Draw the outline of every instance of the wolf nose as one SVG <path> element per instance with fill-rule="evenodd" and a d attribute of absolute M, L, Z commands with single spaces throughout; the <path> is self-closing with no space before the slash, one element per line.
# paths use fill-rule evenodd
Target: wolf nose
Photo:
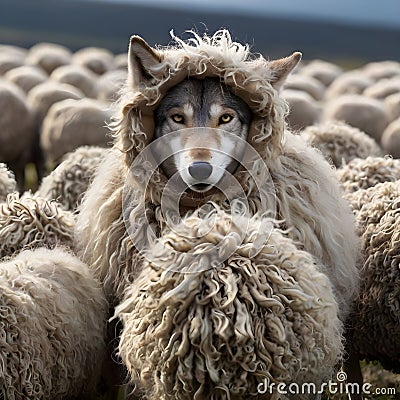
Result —
<path fill-rule="evenodd" d="M 208 178 L 211 174 L 213 168 L 211 164 L 207 162 L 195 162 L 189 166 L 189 172 L 192 177 L 198 180 L 204 180 Z"/>

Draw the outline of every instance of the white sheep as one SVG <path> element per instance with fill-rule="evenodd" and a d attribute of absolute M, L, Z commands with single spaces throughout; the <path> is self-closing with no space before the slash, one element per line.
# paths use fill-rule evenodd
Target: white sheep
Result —
<path fill-rule="evenodd" d="M 380 183 L 388 181 L 392 182 L 400 179 L 400 160 L 389 157 L 368 157 L 365 159 L 355 159 L 351 161 L 337 170 L 337 176 L 342 186 L 347 193 L 351 193 L 359 190 L 360 189 L 366 189 L 374 186 Z"/>
<path fill-rule="evenodd" d="M 0 374 L 0 398 L 10 400 L 56 400 L 81 398 L 95 400 L 99 377 L 105 352 L 104 330 L 107 308 L 104 296 L 98 282 L 93 278 L 89 268 L 76 257 L 61 249 L 50 250 L 42 248 L 33 251 L 29 250 L 22 252 L 15 257 L 0 261 L 0 357 L 1 361 Z"/>
<path fill-rule="evenodd" d="M 22 250 L 40 247 L 46 247 L 53 248 L 57 245 L 62 245 L 68 247 L 72 245 L 75 222 L 75 217 L 71 212 L 63 210 L 57 202 L 48 200 L 25 193 L 21 198 L 18 193 L 13 193 L 9 195 L 4 203 L 0 203 L 0 258 L 12 255 Z"/>
<path fill-rule="evenodd" d="M 21 88 L 26 94 L 34 87 L 46 81 L 48 78 L 47 74 L 40 68 L 35 66 L 25 65 L 20 67 L 12 69 L 6 73 L 4 77 L 9 81 L 15 84 Z"/>
<path fill-rule="evenodd" d="M 400 76 L 400 63 L 396 61 L 379 61 L 377 62 L 372 62 L 365 65 L 362 70 L 366 75 L 376 81 L 383 79 L 388 79 L 392 78 L 396 76 Z"/>
<path fill-rule="evenodd" d="M 388 125 L 383 133 L 381 140 L 381 144 L 383 149 L 389 154 L 396 158 L 400 158 L 400 117 L 393 121 Z"/>
<path fill-rule="evenodd" d="M 364 90 L 363 94 L 370 97 L 383 100 L 387 97 L 393 94 L 400 92 L 400 75 L 390 79 L 383 79 L 377 82 Z"/>
<path fill-rule="evenodd" d="M 65 83 L 73 86 L 79 89 L 86 97 L 95 98 L 97 95 L 96 85 L 97 75 L 88 69 L 82 66 L 74 64 L 62 66 L 54 70 L 50 76 L 50 78 L 56 81 L 61 83 Z"/>
<path fill-rule="evenodd" d="M 43 42 L 35 45 L 30 48 L 27 56 L 25 62 L 29 65 L 40 66 L 49 76 L 53 70 L 62 65 L 66 65 L 71 63 L 72 54 L 70 50 L 64 46 L 58 44 L 52 43 L 47 43 Z"/>
<path fill-rule="evenodd" d="M 294 74 L 289 76 L 284 86 L 285 89 L 302 91 L 307 93 L 315 100 L 319 101 L 324 97 L 325 89 L 324 85 L 316 79 L 310 76 L 298 74 Z"/>
<path fill-rule="evenodd" d="M 369 156 L 378 156 L 382 155 L 382 151 L 374 139 L 358 129 L 344 123 L 335 121 L 331 121 L 326 123 L 306 127 L 301 133 L 312 146 L 320 150 L 324 156 L 336 167 L 338 168 L 345 164 L 349 163 L 353 158 L 365 158 Z"/>
<path fill-rule="evenodd" d="M 282 97 L 286 100 L 289 105 L 290 111 L 286 118 L 288 123 L 292 130 L 299 130 L 303 129 L 307 126 L 315 124 L 319 118 L 320 111 L 318 103 L 307 93 L 302 91 L 296 90 L 286 89 L 282 91 Z"/>
<path fill-rule="evenodd" d="M 32 150 L 37 137 L 34 120 L 34 114 L 26 99 L 25 94 L 20 88 L 10 82 L 0 79 L 0 162 L 5 162 L 14 171 L 20 188 L 24 187 L 24 173 L 26 164 L 32 159 Z"/>
<path fill-rule="evenodd" d="M 109 132 L 107 125 L 111 117 L 111 111 L 105 104 L 95 100 L 86 98 L 79 100 L 68 99 L 54 104 L 50 109 L 43 123 L 40 139 L 40 144 L 44 154 L 45 158 L 48 163 L 58 163 L 63 155 L 83 145 L 100 146 L 106 146 L 110 139 L 108 136 Z"/>
<path fill-rule="evenodd" d="M 55 199 L 64 210 L 76 211 L 81 202 L 82 198 L 93 178 L 98 166 L 101 162 L 107 149 L 91 146 L 83 146 L 78 148 L 74 151 L 65 155 L 60 165 L 47 176 L 43 180 L 35 195 L 50 200 Z"/>
<path fill-rule="evenodd" d="M 347 94 L 362 94 L 366 88 L 370 87 L 374 82 L 373 80 L 365 75 L 359 70 L 353 70 L 344 73 L 338 76 L 327 89 L 325 93 L 325 97 L 327 100 L 334 99 L 342 95 Z"/>
<path fill-rule="evenodd" d="M 321 60 L 316 59 L 311 61 L 301 69 L 300 74 L 303 75 L 315 78 L 319 81 L 326 87 L 330 86 L 332 82 L 340 76 L 343 72 L 342 68 L 337 65 L 327 61 Z"/>
<path fill-rule="evenodd" d="M 388 117 L 388 121 L 391 122 L 398 118 L 400 118 L 400 92 L 393 94 L 385 98 L 384 103 L 385 109 Z"/>
<path fill-rule="evenodd" d="M 77 51 L 73 54 L 72 61 L 74 63 L 85 67 L 98 75 L 101 75 L 110 70 L 114 68 L 114 55 L 108 50 L 103 48 L 95 47 L 86 47 Z"/>
<path fill-rule="evenodd" d="M 385 110 L 382 102 L 376 99 L 361 95 L 353 95 L 347 94 L 331 100 L 325 104 L 322 114 L 322 121 L 337 120 L 341 120 L 365 132 L 379 142 L 383 132 L 387 124 L 387 119 Z"/>
<path fill-rule="evenodd" d="M 27 100 L 36 114 L 37 125 L 40 127 L 48 111 L 53 104 L 66 99 L 80 99 L 84 97 L 84 94 L 77 88 L 68 84 L 48 80 L 36 86 L 28 93 Z"/>

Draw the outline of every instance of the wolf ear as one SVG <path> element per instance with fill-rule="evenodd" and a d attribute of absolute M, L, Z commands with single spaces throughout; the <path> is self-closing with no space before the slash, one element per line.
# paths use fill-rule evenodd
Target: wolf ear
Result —
<path fill-rule="evenodd" d="M 161 58 L 160 54 L 146 43 L 141 37 L 136 35 L 132 37 L 131 35 L 128 53 L 128 80 L 132 87 L 138 87 L 140 83 L 144 83 L 149 82 L 154 75 L 152 74 L 151 69 L 156 66 L 161 62 Z"/>
<path fill-rule="evenodd" d="M 284 58 L 271 61 L 267 63 L 268 68 L 272 76 L 270 82 L 274 88 L 278 90 L 281 88 L 285 81 L 288 76 L 300 61 L 302 57 L 302 53 L 298 52 L 294 52 L 291 56 Z"/>

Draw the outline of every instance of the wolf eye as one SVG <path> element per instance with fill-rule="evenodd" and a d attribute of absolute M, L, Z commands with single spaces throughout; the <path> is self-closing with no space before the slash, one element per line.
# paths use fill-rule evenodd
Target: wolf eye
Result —
<path fill-rule="evenodd" d="M 230 122 L 231 120 L 232 122 L 233 116 L 229 114 L 223 114 L 219 119 L 219 124 L 225 124 Z"/>
<path fill-rule="evenodd" d="M 182 115 L 178 114 L 175 114 L 171 116 L 172 119 L 175 123 L 182 124 L 184 123 L 184 117 Z"/>

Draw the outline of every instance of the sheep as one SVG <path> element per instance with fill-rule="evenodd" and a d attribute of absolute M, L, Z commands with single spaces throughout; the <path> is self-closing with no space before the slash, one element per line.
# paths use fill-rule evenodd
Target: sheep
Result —
<path fill-rule="evenodd" d="M 59 162 L 61 157 L 65 154 L 83 145 L 102 146 L 106 146 L 109 140 L 107 136 L 109 132 L 106 124 L 109 120 L 111 116 L 111 111 L 102 103 L 92 99 L 84 99 L 78 100 L 68 99 L 52 105 L 43 123 L 40 140 L 40 144 L 48 164 Z"/>
<path fill-rule="evenodd" d="M 49 75 L 57 68 L 63 65 L 66 65 L 71 63 L 72 54 L 70 50 L 64 46 L 58 44 L 52 43 L 47 43 L 43 42 L 35 45 L 31 47 L 25 60 L 26 64 L 30 65 L 39 66 Z"/>
<path fill-rule="evenodd" d="M 400 117 L 393 121 L 388 125 L 383 133 L 381 140 L 381 144 L 383 149 L 392 156 L 396 158 L 400 158 Z"/>
<path fill-rule="evenodd" d="M 397 373 L 400 373 L 400 333 L 398 319 L 400 277 L 398 268 L 400 251 L 399 247 L 400 205 L 400 181 L 382 183 L 367 190 L 361 190 L 354 193 L 355 198 L 360 191 L 361 198 L 356 213 L 358 231 L 361 237 L 363 260 L 361 268 L 361 291 L 356 301 L 353 313 L 349 320 L 351 326 L 349 342 L 352 353 L 360 359 L 376 360 L 380 362 L 383 367 Z"/>
<path fill-rule="evenodd" d="M 292 130 L 302 130 L 307 126 L 312 125 L 318 121 L 320 111 L 317 102 L 307 93 L 302 91 L 287 89 L 282 91 L 282 95 L 289 105 L 290 111 L 287 117 L 288 123 Z"/>
<path fill-rule="evenodd" d="M 8 194 L 13 192 L 16 191 L 16 183 L 14 175 L 12 171 L 10 171 L 4 163 L 0 163 L 0 203 L 5 201 Z"/>
<path fill-rule="evenodd" d="M 382 156 L 382 151 L 377 143 L 373 139 L 363 132 L 342 122 L 333 121 L 322 124 L 310 126 L 306 127 L 301 133 L 311 145 L 320 150 L 327 160 L 331 162 L 337 169 L 346 164 L 355 158 L 365 158 L 369 156 Z"/>
<path fill-rule="evenodd" d="M 389 123 L 400 117 L 400 93 L 395 93 L 385 98 L 384 103 L 385 109 L 387 114 L 388 120 Z"/>
<path fill-rule="evenodd" d="M 7 72 L 4 76 L 7 80 L 15 84 L 21 88 L 26 94 L 34 87 L 46 81 L 48 78 L 47 74 L 40 68 L 33 66 L 26 65 L 16 68 L 14 68 Z"/>
<path fill-rule="evenodd" d="M 372 62 L 364 66 L 363 71 L 367 76 L 376 81 L 383 79 L 389 79 L 400 75 L 400 63 L 395 61 L 380 61 L 378 62 Z"/>
<path fill-rule="evenodd" d="M 101 282 L 110 306 L 115 307 L 124 304 L 125 294 L 141 275 L 143 253 L 139 250 L 142 243 L 145 255 L 152 247 L 146 243 L 155 234 L 162 238 L 167 228 L 169 209 L 164 210 L 162 199 L 169 181 L 162 168 L 154 167 L 140 158 L 154 138 L 153 111 L 171 87 L 188 78 L 212 77 L 221 80 L 249 105 L 253 113 L 247 140 L 249 150 L 256 157 L 243 169 L 239 168 L 233 174 L 249 205 L 246 209 L 246 217 L 271 213 L 284 222 L 281 227 L 294 245 L 295 254 L 309 253 L 310 263 L 317 262 L 319 272 L 326 276 L 338 307 L 337 316 L 341 323 L 326 329 L 338 340 L 337 330 L 346 319 L 358 287 L 358 274 L 356 266 L 358 247 L 352 212 L 344 199 L 333 170 L 327 161 L 301 137 L 285 130 L 285 115 L 288 111 L 287 104 L 278 92 L 287 76 L 300 60 L 300 53 L 294 53 L 286 59 L 267 61 L 260 55 L 256 60 L 249 51 L 249 47 L 232 41 L 228 31 L 222 30 L 211 36 L 200 37 L 194 33 L 190 41 L 186 42 L 174 36 L 176 45 L 172 47 L 153 49 L 141 38 L 133 36 L 130 41 L 128 78 L 116 107 L 118 109 L 110 126 L 114 137 L 114 146 L 105 156 L 83 200 L 77 219 L 74 249 Z M 206 202 L 212 202 L 231 215 L 233 207 L 222 192 L 213 191 L 204 198 L 185 192 L 176 201 L 179 214 L 183 215 L 199 208 Z M 342 352 L 339 340 L 323 353 Z M 320 376 L 322 380 L 334 362 L 328 362 L 326 371 L 321 364 Z M 239 334 L 233 338 L 232 347 L 241 348 Z M 231 376 L 231 390 L 236 390 L 233 385 L 241 377 Z M 312 369 L 313 362 L 304 361 L 303 368 Z M 129 331 L 124 327 L 120 336 L 129 337 Z M 255 323 L 247 329 L 257 331 L 259 325 Z M 172 379 L 176 371 L 172 371 L 163 381 Z M 275 358 L 273 368 L 279 368 L 279 360 Z M 282 333 L 283 346 L 290 346 Z M 150 352 L 153 342 L 143 352 Z M 142 179 L 146 177 L 150 179 L 145 185 Z M 323 330 L 322 337 L 331 337 Z M 282 332 L 290 328 L 282 325 Z M 307 282 L 314 287 L 313 279 Z M 243 265 L 250 265 L 250 258 Z M 185 398 L 193 398 L 193 392 Z M 220 358 L 229 356 L 224 352 Z M 232 199 L 240 202 L 240 197 Z M 302 304 L 308 304 L 304 298 Z"/>
<path fill-rule="evenodd" d="M 384 79 L 377 82 L 364 90 L 363 94 L 370 97 L 383 100 L 387 97 L 393 94 L 400 92 L 400 74 L 398 77 L 389 79 Z"/>
<path fill-rule="evenodd" d="M 10 53 L 12 54 L 5 52 L 7 53 L 0 53 L 0 76 L 4 75 L 10 70 L 21 66 L 24 65 L 24 57 L 23 57 L 17 53 Z"/>
<path fill-rule="evenodd" d="M 10 45 L 0 44 L 0 53 L 3 54 L 11 54 L 20 56 L 22 58 L 26 58 L 28 51 L 27 49 L 18 46 Z"/>
<path fill-rule="evenodd" d="M 84 98 L 84 94 L 77 88 L 71 85 L 48 80 L 45 82 L 36 86 L 28 93 L 27 100 L 35 112 L 38 126 L 40 127 L 48 111 L 53 104 L 62 100 L 69 99 L 79 99 Z"/>
<path fill-rule="evenodd" d="M 25 165 L 29 162 L 32 157 L 32 150 L 36 137 L 36 133 L 33 112 L 26 99 L 23 91 L 15 85 L 5 80 L 0 80 L 0 162 L 6 162 L 14 172 L 20 189 L 24 186 L 24 175 Z"/>
<path fill-rule="evenodd" d="M 362 94 L 366 88 L 370 87 L 374 82 L 373 80 L 365 75 L 361 72 L 357 70 L 353 70 L 344 73 L 338 76 L 327 89 L 325 93 L 325 99 L 328 100 L 334 99 L 342 95 L 347 94 Z"/>
<path fill-rule="evenodd" d="M 79 65 L 70 64 L 72 65 L 68 65 L 62 66 L 54 70 L 50 76 L 50 78 L 58 82 L 62 83 L 66 83 L 71 85 L 81 90 L 84 95 L 91 98 L 96 98 L 97 94 L 96 85 L 97 76 L 91 71 L 86 68 Z"/>
<path fill-rule="evenodd" d="M 388 181 L 392 182 L 400 179 L 400 160 L 389 157 L 368 157 L 365 159 L 355 159 L 349 162 L 348 164 L 337 170 L 337 177 L 342 186 L 347 193 L 351 193 L 362 189 L 366 189 L 375 186 L 376 184 Z"/>
<path fill-rule="evenodd" d="M 126 71 L 118 70 L 114 70 L 104 73 L 97 81 L 97 90 L 98 94 L 97 97 L 99 101 L 109 102 L 117 100 L 119 92 L 126 80 L 127 76 Z"/>
<path fill-rule="evenodd" d="M 85 67 L 98 75 L 101 75 L 110 70 L 114 68 L 114 55 L 110 51 L 103 48 L 93 47 L 86 47 L 77 51 L 73 54 L 72 61 L 74 63 Z"/>
<path fill-rule="evenodd" d="M 372 137 L 379 143 L 383 132 L 387 124 L 387 119 L 384 107 L 381 101 L 361 95 L 343 95 L 335 99 L 330 100 L 325 106 L 322 113 L 322 121 L 337 120 L 341 120 L 365 132 Z"/>
<path fill-rule="evenodd" d="M 62 209 L 75 212 L 80 204 L 83 196 L 87 189 L 99 164 L 101 162 L 106 150 L 99 147 L 82 146 L 71 153 L 66 154 L 58 167 L 45 177 L 35 195 L 50 200 L 55 198 Z"/>
<path fill-rule="evenodd" d="M 317 60 L 313 60 L 303 67 L 299 73 L 302 75 L 315 78 L 322 83 L 325 87 L 329 87 L 333 81 L 341 75 L 343 71 L 340 67 L 335 64 L 322 60 L 315 59 Z"/>
<path fill-rule="evenodd" d="M 0 258 L 12 255 L 21 250 L 39 247 L 44 247 L 53 248 L 57 245 L 62 245 L 66 247 L 71 247 L 73 240 L 73 232 L 75 224 L 75 217 L 71 212 L 65 211 L 55 202 L 31 195 L 27 193 L 20 197 L 18 193 L 13 193 L 8 195 L 6 201 L 0 204 Z"/>
<path fill-rule="evenodd" d="M 321 82 L 314 78 L 308 76 L 304 76 L 299 74 L 290 75 L 284 85 L 285 89 L 296 90 L 303 91 L 307 93 L 315 100 L 320 101 L 324 96 L 325 88 Z"/>
<path fill-rule="evenodd" d="M 56 400 L 77 398 L 96 399 L 97 385 L 105 351 L 104 330 L 106 314 L 106 303 L 99 284 L 92 276 L 89 268 L 76 257 L 64 250 L 39 248 L 35 250 L 26 250 L 14 257 L 0 261 L 0 357 L 2 361 L 0 369 L 0 397 L 9 400 Z"/>
<path fill-rule="evenodd" d="M 157 255 L 156 259 L 145 259 L 137 266 L 140 272 L 132 284 L 126 289 L 123 301 L 116 307 L 115 314 L 124 323 L 119 346 L 119 353 L 130 374 L 139 393 L 144 393 L 146 398 L 173 399 L 211 398 L 216 399 L 235 398 L 239 399 L 258 398 L 264 380 L 270 384 L 314 382 L 318 386 L 323 379 L 328 379 L 332 370 L 341 358 L 342 344 L 341 340 L 342 330 L 336 302 L 329 279 L 321 271 L 321 266 L 306 252 L 298 250 L 293 242 L 281 231 L 274 229 L 255 257 L 250 255 L 260 222 L 227 214 L 217 209 L 215 214 L 204 217 L 196 213 L 186 218 L 171 231 L 166 230 L 155 247 L 148 252 Z M 215 260 L 215 267 L 198 270 L 201 258 Z M 296 394 L 295 399 L 308 397 Z"/>

